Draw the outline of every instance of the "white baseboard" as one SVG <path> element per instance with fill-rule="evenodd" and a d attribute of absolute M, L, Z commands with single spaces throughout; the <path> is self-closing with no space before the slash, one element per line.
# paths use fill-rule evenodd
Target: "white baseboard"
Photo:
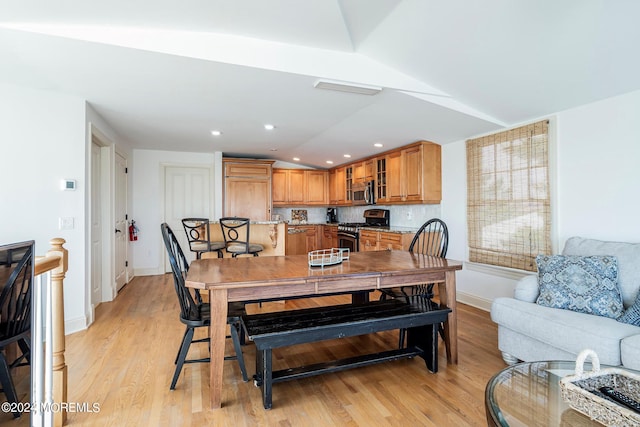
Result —
<path fill-rule="evenodd" d="M 456 295 L 457 295 L 457 301 L 486 311 L 490 311 L 492 302 L 492 300 L 487 299 L 479 297 L 475 295 L 458 291 Z"/>
<path fill-rule="evenodd" d="M 134 277 L 137 276 L 143 276 L 160 275 L 164 273 L 160 270 L 161 269 L 156 268 L 144 268 L 140 269 L 134 269 Z"/>
<path fill-rule="evenodd" d="M 65 321 L 65 335 L 67 335 L 87 329 L 89 323 L 87 318 L 83 317 L 78 317 L 73 319 L 69 319 Z"/>

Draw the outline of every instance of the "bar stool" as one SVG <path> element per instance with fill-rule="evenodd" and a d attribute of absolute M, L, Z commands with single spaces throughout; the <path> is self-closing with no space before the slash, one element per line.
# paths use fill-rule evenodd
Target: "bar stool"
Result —
<path fill-rule="evenodd" d="M 251 254 L 258 257 L 258 253 L 264 250 L 263 246 L 259 244 L 250 243 L 250 222 L 249 218 L 231 217 L 222 217 L 219 221 L 225 242 L 225 247 L 227 252 L 232 254 L 234 258 L 241 254 Z"/>
<path fill-rule="evenodd" d="M 225 249 L 225 242 L 221 241 L 217 242 L 211 242 L 209 234 L 209 218 L 183 218 L 182 222 L 188 241 L 190 250 L 196 253 L 196 258 L 201 259 L 202 253 L 216 251 L 219 259 L 223 257 L 222 249 Z"/>

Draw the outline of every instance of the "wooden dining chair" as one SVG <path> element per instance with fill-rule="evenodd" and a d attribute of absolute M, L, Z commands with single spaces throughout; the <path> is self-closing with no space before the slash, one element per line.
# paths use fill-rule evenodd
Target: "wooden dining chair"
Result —
<path fill-rule="evenodd" d="M 33 283 L 33 242 L 26 242 L 22 244 L 16 244 L 13 253 L 9 249 L 8 262 L 0 268 L 9 270 L 15 263 L 13 270 L 7 272 L 9 276 L 0 293 L 0 383 L 8 402 L 16 404 L 19 402 L 11 373 L 11 369 L 21 366 L 29 366 L 31 354 L 30 348 L 31 324 L 31 311 L 32 303 L 31 298 Z M 22 354 L 11 361 L 7 360 L 6 348 L 15 343 Z M 13 413 L 14 418 L 19 418 L 22 413 L 16 409 Z M 21 255 L 14 264 L 13 260 L 16 254 Z"/>
<path fill-rule="evenodd" d="M 176 366 L 170 389 L 174 390 L 184 363 L 210 362 L 210 358 L 192 359 L 186 359 L 191 343 L 210 342 L 209 338 L 193 340 L 195 329 L 201 327 L 209 329 L 211 316 L 209 303 L 203 303 L 199 290 L 187 288 L 184 283 L 189 267 L 188 262 L 173 232 L 167 224 L 163 223 L 161 227 L 161 232 L 168 254 L 172 270 L 175 289 L 180 303 L 180 321 L 185 324 L 186 328 L 175 362 Z M 228 303 L 228 309 L 227 322 L 230 326 L 230 332 L 235 352 L 235 356 L 226 356 L 224 360 L 238 360 L 243 380 L 248 381 L 240 340 L 241 327 L 241 316 L 246 313 L 243 303 Z"/>
<path fill-rule="evenodd" d="M 445 222 L 438 218 L 434 218 L 427 221 L 418 229 L 411 242 L 408 251 L 414 253 L 445 258 L 447 253 L 449 239 L 448 228 Z M 416 286 L 382 289 L 380 299 L 395 298 L 401 298 L 408 301 L 420 298 L 431 301 L 434 296 L 433 290 L 435 283 L 424 283 Z M 403 347 L 406 334 L 406 330 L 401 328 L 399 338 L 399 348 Z M 441 335 L 444 335 L 442 324 L 439 329 Z"/>
<path fill-rule="evenodd" d="M 250 243 L 250 218 L 232 217 L 222 217 L 219 221 L 225 243 L 225 247 L 227 252 L 232 254 L 232 258 L 242 254 L 252 254 L 254 257 L 259 255 L 257 254 L 265 249 L 261 244 Z"/>
<path fill-rule="evenodd" d="M 196 254 L 196 259 L 201 259 L 202 253 L 215 251 L 218 255 L 218 258 L 222 258 L 225 245 L 224 241 L 211 242 L 210 237 L 209 218 L 184 218 L 181 220 L 187 237 L 190 251 L 195 252 Z"/>

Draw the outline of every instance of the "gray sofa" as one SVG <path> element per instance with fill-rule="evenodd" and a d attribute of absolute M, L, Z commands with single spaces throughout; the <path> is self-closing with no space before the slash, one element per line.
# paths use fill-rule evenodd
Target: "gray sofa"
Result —
<path fill-rule="evenodd" d="M 536 304 L 539 291 L 537 274 L 522 279 L 517 283 L 513 298 L 498 298 L 493 301 L 491 312 L 491 319 L 498 324 L 498 345 L 506 363 L 511 364 L 521 361 L 554 360 L 574 360 L 581 351 L 587 348 L 594 350 L 597 354 L 601 363 L 616 366 L 622 365 L 631 369 L 640 370 L 640 327 L 620 322 L 614 319 L 562 309 L 546 307 Z M 618 279 L 625 309 L 634 304 L 640 288 L 640 244 L 603 241 L 573 237 L 565 245 L 562 255 L 608 255 L 617 257 L 618 267 Z"/>

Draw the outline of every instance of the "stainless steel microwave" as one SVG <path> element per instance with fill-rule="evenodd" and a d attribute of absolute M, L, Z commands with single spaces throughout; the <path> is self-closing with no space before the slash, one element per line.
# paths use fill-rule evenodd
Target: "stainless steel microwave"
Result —
<path fill-rule="evenodd" d="M 375 186 L 375 181 L 372 180 L 370 181 L 354 183 L 353 186 L 353 190 L 352 205 L 371 205 L 375 204 L 374 192 Z"/>

